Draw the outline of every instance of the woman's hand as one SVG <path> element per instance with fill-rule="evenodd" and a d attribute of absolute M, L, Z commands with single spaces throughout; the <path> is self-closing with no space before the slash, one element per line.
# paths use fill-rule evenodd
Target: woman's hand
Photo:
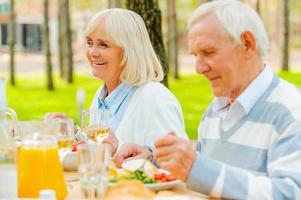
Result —
<path fill-rule="evenodd" d="M 53 112 L 48 112 L 50 113 L 46 113 L 44 117 L 44 119 L 45 121 L 50 120 L 62 119 L 62 120 L 66 119 L 70 119 L 65 113 Z M 79 131 L 79 127 L 74 123 L 73 130 L 74 128 L 74 134 L 75 134 Z"/>

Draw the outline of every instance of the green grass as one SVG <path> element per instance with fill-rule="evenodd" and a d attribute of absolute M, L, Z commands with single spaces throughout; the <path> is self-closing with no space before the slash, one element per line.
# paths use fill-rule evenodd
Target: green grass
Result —
<path fill-rule="evenodd" d="M 79 87 L 83 88 L 86 92 L 86 99 L 84 107 L 88 108 L 95 92 L 102 82 L 87 76 L 81 75 L 76 75 L 74 84 L 68 84 L 56 77 L 55 80 L 55 91 L 47 91 L 45 86 L 46 82 L 44 78 L 35 76 L 29 77 L 17 77 L 17 86 L 15 87 L 8 86 L 7 91 L 8 105 L 16 111 L 20 120 L 43 119 L 44 114 L 47 112 L 57 111 L 66 113 L 69 116 L 75 119 L 77 118 L 76 92 Z M 201 116 L 213 97 L 209 84 L 203 77 L 193 74 L 189 74 L 187 75 L 182 75 L 180 80 L 169 79 L 169 85 L 171 90 L 177 97 L 181 103 L 185 119 L 186 131 L 191 139 L 197 139 L 197 129 Z M 281 72 L 280 76 L 301 87 L 301 73 L 287 73 Z"/>

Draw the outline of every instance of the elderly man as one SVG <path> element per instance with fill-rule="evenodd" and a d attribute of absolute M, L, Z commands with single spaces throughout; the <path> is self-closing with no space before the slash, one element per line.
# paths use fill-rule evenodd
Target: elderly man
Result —
<path fill-rule="evenodd" d="M 200 6 L 193 14 L 188 24 L 188 32 L 189 50 L 196 58 L 196 71 L 207 78 L 211 85 L 216 98 L 212 102 L 204 114 L 198 130 L 199 140 L 196 153 L 188 142 L 171 133 L 158 139 L 155 143 L 156 148 L 154 155 L 159 165 L 187 183 L 188 188 L 219 198 L 244 199 L 301 199 L 301 98 L 301 92 L 294 86 L 278 77 L 273 73 L 268 65 L 264 64 L 262 57 L 267 53 L 269 44 L 268 38 L 263 23 L 255 11 L 245 4 L 235 0 L 217 0 Z M 133 156 L 147 150 L 137 147 Z M 131 148 L 127 154 L 135 148 Z"/>

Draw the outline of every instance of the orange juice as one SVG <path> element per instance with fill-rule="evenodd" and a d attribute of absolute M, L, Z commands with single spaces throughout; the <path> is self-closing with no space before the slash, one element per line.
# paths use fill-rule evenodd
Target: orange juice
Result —
<path fill-rule="evenodd" d="M 57 199 L 65 199 L 67 193 L 62 166 L 59 160 L 58 154 L 58 150 L 57 146 L 53 145 L 44 145 L 40 146 L 32 145 L 25 145 L 21 146 L 18 152 L 18 196 L 22 198 L 35 198 L 39 197 L 39 191 L 45 189 L 52 189 L 56 191 L 56 195 Z"/>

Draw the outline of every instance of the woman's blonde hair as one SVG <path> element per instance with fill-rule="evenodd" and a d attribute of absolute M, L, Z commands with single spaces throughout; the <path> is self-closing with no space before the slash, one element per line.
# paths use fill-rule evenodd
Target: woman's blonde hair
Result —
<path fill-rule="evenodd" d="M 85 33 L 86 37 L 93 32 L 102 21 L 105 25 L 105 33 L 111 42 L 123 49 L 123 58 L 122 63 L 124 63 L 124 67 L 119 79 L 131 85 L 140 85 L 152 81 L 160 82 L 163 78 L 163 70 L 151 43 L 146 27 L 142 18 L 137 14 L 129 10 L 116 8 L 112 9 L 105 9 L 100 11 L 94 15 L 88 24 Z"/>

